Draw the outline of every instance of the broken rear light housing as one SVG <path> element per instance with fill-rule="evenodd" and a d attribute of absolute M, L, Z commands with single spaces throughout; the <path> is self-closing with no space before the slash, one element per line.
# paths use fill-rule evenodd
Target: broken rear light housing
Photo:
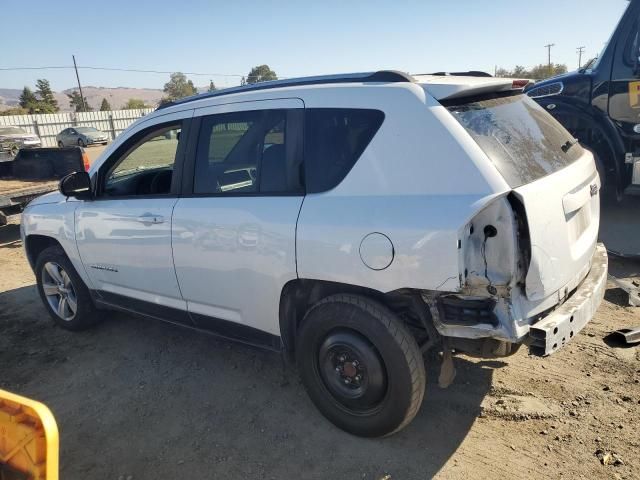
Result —
<path fill-rule="evenodd" d="M 454 295 L 445 295 L 438 298 L 441 315 L 440 319 L 444 324 L 467 326 L 482 324 L 498 325 L 498 319 L 494 312 L 496 301 L 492 298 L 464 298 Z"/>

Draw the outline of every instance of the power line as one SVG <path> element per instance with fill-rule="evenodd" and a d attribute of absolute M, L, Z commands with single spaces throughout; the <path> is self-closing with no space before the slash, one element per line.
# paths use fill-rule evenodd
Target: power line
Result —
<path fill-rule="evenodd" d="M 44 66 L 42 67 L 0 67 L 0 71 L 29 70 L 36 70 L 57 69 L 66 69 L 73 68 L 73 66 Z"/>
<path fill-rule="evenodd" d="M 116 68 L 102 67 L 86 66 L 78 67 L 78 68 L 85 69 L 96 70 L 117 71 L 121 71 L 143 73 L 171 74 L 176 72 L 176 70 L 172 71 L 143 70 L 135 69 Z M 207 76 L 237 77 L 242 77 L 242 74 L 232 74 L 210 73 L 188 72 L 180 72 L 186 75 Z"/>
<path fill-rule="evenodd" d="M 140 73 L 171 74 L 180 70 L 167 71 L 135 69 L 123 68 L 102 67 L 92 66 L 77 66 L 77 69 L 97 70 L 108 71 L 119 71 Z M 0 67 L 0 71 L 38 70 L 61 69 L 74 69 L 73 65 L 68 66 L 51 66 L 29 67 Z M 196 72 L 180 72 L 186 75 L 203 76 L 232 77 L 242 77 L 245 75 L 239 74 L 207 73 Z"/>

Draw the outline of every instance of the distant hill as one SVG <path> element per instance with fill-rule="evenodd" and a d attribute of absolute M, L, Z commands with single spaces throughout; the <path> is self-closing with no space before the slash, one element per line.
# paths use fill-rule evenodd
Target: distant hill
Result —
<path fill-rule="evenodd" d="M 111 88 L 87 86 L 83 88 L 83 93 L 89 104 L 94 110 L 98 110 L 104 97 L 105 97 L 113 109 L 119 109 L 123 107 L 129 99 L 133 98 L 142 100 L 150 106 L 156 106 L 159 102 L 163 95 L 162 89 L 146 89 L 122 87 Z M 6 89 L 0 88 L 0 110 L 18 106 L 19 99 L 22 89 Z M 78 89 L 71 88 L 60 92 L 55 92 L 55 97 L 58 102 L 61 112 L 73 111 L 69 105 L 69 100 L 66 94 Z"/>

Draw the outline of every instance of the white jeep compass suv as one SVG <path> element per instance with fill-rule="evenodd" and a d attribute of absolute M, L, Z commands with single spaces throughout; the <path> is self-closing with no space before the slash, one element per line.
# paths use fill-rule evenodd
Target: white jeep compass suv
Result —
<path fill-rule="evenodd" d="M 268 82 L 198 95 L 162 107 L 134 123 L 110 145 L 88 171 L 74 173 L 61 181 L 60 192 L 36 198 L 23 213 L 22 236 L 43 302 L 58 326 L 72 330 L 86 328 L 110 309 L 134 312 L 280 351 L 294 359 L 312 401 L 331 422 L 352 433 L 365 436 L 386 436 L 406 426 L 420 409 L 425 387 L 423 352 L 432 347 L 444 352 L 445 364 L 453 350 L 486 357 L 507 356 L 525 343 L 533 354 L 549 355 L 571 340 L 593 316 L 604 294 L 607 266 L 606 250 L 596 243 L 599 220 L 599 179 L 592 156 L 558 123 L 508 79 L 478 77 L 410 75 L 390 71 L 318 77 Z"/>

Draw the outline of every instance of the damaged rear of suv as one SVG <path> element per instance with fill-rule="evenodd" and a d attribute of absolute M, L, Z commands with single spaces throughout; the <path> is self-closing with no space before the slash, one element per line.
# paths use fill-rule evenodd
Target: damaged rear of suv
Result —
<path fill-rule="evenodd" d="M 469 338 L 488 337 L 511 345 L 493 344 L 505 353 L 524 343 L 529 345 L 532 354 L 547 355 L 553 353 L 580 331 L 593 315 L 604 294 L 607 258 L 605 248 L 596 245 L 599 222 L 599 196 L 600 182 L 591 153 L 583 149 L 557 122 L 518 92 L 500 91 L 468 98 L 443 100 L 443 104 L 480 147 L 512 190 L 492 200 L 466 224 L 460 233 L 460 288 L 455 293 L 445 294 L 438 292 L 427 296 L 439 332 L 446 336 Z"/>

